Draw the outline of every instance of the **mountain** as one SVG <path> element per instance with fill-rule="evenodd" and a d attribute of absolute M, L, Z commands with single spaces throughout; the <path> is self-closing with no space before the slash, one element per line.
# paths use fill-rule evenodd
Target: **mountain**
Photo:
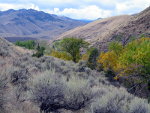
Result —
<path fill-rule="evenodd" d="M 28 10 L 24 9 L 17 10 L 9 9 L 11 10 L 4 11 L 0 11 L 0 36 L 5 37 L 20 37 L 45 38 L 50 39 L 59 35 L 62 33 L 78 26 L 84 25 L 88 22 L 78 21 L 80 20 L 74 20 L 63 16 L 59 16 L 51 14 L 46 13 L 42 11 L 38 11 L 31 9 Z"/>
<path fill-rule="evenodd" d="M 137 37 L 142 34 L 149 36 L 150 36 L 150 7 L 149 7 L 143 11 L 142 12 L 135 15 L 125 15 L 112 17 L 94 21 L 84 26 L 78 27 L 72 30 L 66 32 L 62 34 L 57 38 L 60 39 L 64 37 L 69 37 L 67 36 L 73 37 L 82 38 L 97 46 L 105 45 L 105 43 L 107 43 L 112 40 L 120 40 L 124 42 L 122 43 L 126 43 L 130 38 L 131 37 Z"/>
<path fill-rule="evenodd" d="M 82 19 L 80 19 L 78 20 L 84 22 L 89 23 L 95 21 L 95 20 Z"/>

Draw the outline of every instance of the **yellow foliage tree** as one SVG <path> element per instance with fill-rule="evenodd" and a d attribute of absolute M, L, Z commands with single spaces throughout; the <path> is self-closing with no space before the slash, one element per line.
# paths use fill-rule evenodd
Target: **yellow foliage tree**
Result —
<path fill-rule="evenodd" d="M 72 57 L 68 54 L 65 52 L 61 52 L 53 50 L 52 51 L 50 55 L 51 56 L 65 60 L 72 60 Z"/>
<path fill-rule="evenodd" d="M 136 75 L 142 75 L 147 78 L 147 75 L 150 74 L 150 38 L 142 38 L 133 41 L 127 44 L 124 48 L 119 44 L 117 46 L 117 43 L 112 43 L 110 47 L 109 46 L 109 51 L 104 53 L 101 53 L 98 59 L 98 63 L 102 64 L 103 67 L 105 71 L 111 70 L 112 71 L 116 74 L 115 80 L 116 79 L 121 76 Z"/>
<path fill-rule="evenodd" d="M 117 61 L 118 57 L 114 51 L 109 51 L 111 52 L 101 53 L 100 55 L 97 61 L 98 61 L 98 63 L 102 64 L 105 71 L 110 70 L 111 70 L 115 71 L 117 68 Z"/>

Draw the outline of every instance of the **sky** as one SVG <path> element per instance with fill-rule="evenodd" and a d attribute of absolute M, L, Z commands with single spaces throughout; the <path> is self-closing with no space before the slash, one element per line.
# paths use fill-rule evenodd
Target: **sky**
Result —
<path fill-rule="evenodd" d="M 150 0 L 0 0 L 0 11 L 4 11 L 10 9 L 16 9 L 16 10 L 25 8 L 26 9 L 33 9 L 46 12 L 51 14 L 55 14 L 61 16 L 66 16 L 74 19 L 85 20 L 94 20 L 98 18 L 105 18 L 118 15 L 130 14 L 134 14 L 139 12 L 150 6 Z"/>

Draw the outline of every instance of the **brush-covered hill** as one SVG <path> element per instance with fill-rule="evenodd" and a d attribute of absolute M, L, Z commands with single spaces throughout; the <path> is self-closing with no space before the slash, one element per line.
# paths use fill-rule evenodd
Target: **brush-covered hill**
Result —
<path fill-rule="evenodd" d="M 65 17 L 55 15 L 46 13 L 41 11 L 37 11 L 32 9 L 26 10 L 27 9 L 15 10 L 11 9 L 11 10 L 4 11 L 0 11 L 0 36 L 5 37 L 18 37 L 19 40 L 19 37 L 23 37 L 40 38 L 46 38 L 50 39 L 59 35 L 62 33 L 78 26 L 84 25 L 88 22 L 86 22 L 75 20 Z"/>
<path fill-rule="evenodd" d="M 131 37 L 137 37 L 142 34 L 144 34 L 149 36 L 150 34 L 150 7 L 149 7 L 140 13 L 132 16 L 128 15 L 117 16 L 103 19 L 98 20 L 88 24 L 84 26 L 78 27 L 72 30 L 66 32 L 59 36 L 58 39 L 65 37 L 73 37 L 82 38 L 96 45 L 97 46 L 110 41 L 111 40 L 117 40 L 120 38 L 121 41 L 125 41 L 122 43 L 124 43 Z"/>
<path fill-rule="evenodd" d="M 104 73 L 89 69 L 83 62 L 77 63 L 76 64 L 72 62 L 60 60 L 53 57 L 48 57 L 46 56 L 39 58 L 32 57 L 32 52 L 26 50 L 22 48 L 16 46 L 10 43 L 4 39 L 0 37 L 0 101 L 0 112 L 5 113 L 40 113 L 43 111 L 46 113 L 57 113 L 55 112 L 64 113 L 150 113 L 150 106 L 147 101 L 147 100 L 136 97 L 133 95 L 128 93 L 125 88 L 118 85 L 116 86 L 112 85 L 106 78 Z"/>
<path fill-rule="evenodd" d="M 101 41 L 106 38 L 110 37 L 115 30 L 119 27 L 127 20 L 131 18 L 131 16 L 125 15 L 121 16 L 111 17 L 109 18 L 97 20 L 84 26 L 78 27 L 72 30 L 66 32 L 59 36 L 59 38 L 68 37 L 73 37 L 82 38 L 89 41 L 89 42 L 93 42 L 93 43 L 97 41 Z"/>

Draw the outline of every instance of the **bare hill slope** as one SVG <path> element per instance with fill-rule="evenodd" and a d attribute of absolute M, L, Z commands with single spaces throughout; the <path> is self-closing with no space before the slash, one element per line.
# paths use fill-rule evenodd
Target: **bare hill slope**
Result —
<path fill-rule="evenodd" d="M 94 44 L 99 45 L 103 43 L 108 42 L 111 40 L 116 40 L 116 37 L 120 37 L 122 41 L 123 40 L 127 41 L 130 37 L 135 36 L 135 37 L 140 35 L 143 34 L 149 35 L 150 31 L 150 7 L 148 7 L 148 8 L 140 13 L 133 16 L 127 15 L 117 16 L 104 19 L 95 21 L 84 26 L 78 27 L 72 30 L 66 32 L 59 36 L 58 39 L 60 39 L 64 37 L 73 37 L 82 38 Z"/>
<path fill-rule="evenodd" d="M 84 26 L 78 27 L 74 29 L 64 33 L 62 35 L 61 34 L 59 38 L 71 36 L 72 37 L 76 37 L 85 39 L 91 42 L 95 42 L 95 40 L 100 40 L 98 41 L 105 39 L 107 37 L 111 36 L 111 35 L 115 30 L 116 29 L 121 26 L 124 21 L 130 19 L 131 17 L 132 16 L 124 15 L 123 16 L 119 16 L 113 17 L 108 18 L 95 21 Z"/>

